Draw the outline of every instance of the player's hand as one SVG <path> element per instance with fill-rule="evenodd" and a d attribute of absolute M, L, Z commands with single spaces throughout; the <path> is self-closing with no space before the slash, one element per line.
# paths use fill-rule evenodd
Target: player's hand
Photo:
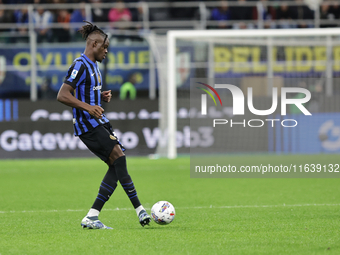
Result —
<path fill-rule="evenodd" d="M 93 105 L 90 105 L 88 111 L 89 114 L 99 119 L 103 118 L 102 117 L 102 113 L 103 115 L 104 110 L 103 108 L 97 105 L 91 106 Z"/>
<path fill-rule="evenodd" d="M 111 91 L 112 90 L 107 90 L 109 91 L 103 91 L 101 94 L 102 100 L 106 102 L 110 102 L 112 96 Z"/>

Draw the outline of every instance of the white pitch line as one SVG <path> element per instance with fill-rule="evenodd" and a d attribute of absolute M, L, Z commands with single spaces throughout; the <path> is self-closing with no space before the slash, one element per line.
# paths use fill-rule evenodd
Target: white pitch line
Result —
<path fill-rule="evenodd" d="M 214 205 L 207 206 L 185 207 L 176 207 L 176 211 L 178 209 L 229 209 L 248 208 L 265 208 L 286 207 L 302 207 L 315 206 L 319 207 L 326 206 L 340 206 L 340 204 L 290 204 L 292 205 L 286 204 L 282 204 L 280 205 L 244 205 L 222 206 L 212 206 Z M 0 211 L 0 214 L 11 213 L 38 213 L 69 212 L 85 212 L 88 210 L 84 209 L 68 209 L 66 210 L 46 210 L 26 211 L 27 210 L 21 211 Z M 103 209 L 103 211 L 110 211 L 129 210 L 135 210 L 132 208 L 115 208 L 113 209 Z M 150 210 L 150 207 L 145 209 Z"/>

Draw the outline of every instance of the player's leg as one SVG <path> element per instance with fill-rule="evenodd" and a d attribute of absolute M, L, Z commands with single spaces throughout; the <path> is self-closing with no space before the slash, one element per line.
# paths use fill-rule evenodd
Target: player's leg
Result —
<path fill-rule="evenodd" d="M 111 165 L 108 170 L 101 183 L 99 187 L 99 191 L 95 200 L 92 206 L 87 214 L 83 219 L 81 224 L 84 228 L 99 229 L 107 229 L 109 228 L 99 221 L 98 217 L 100 212 L 105 204 L 109 199 L 113 193 L 117 186 L 118 179 L 115 168 Z M 101 159 L 107 163 L 109 156 L 112 149 L 118 142 L 108 136 L 111 136 L 106 129 L 102 126 L 100 126 L 89 132 L 84 134 L 79 137 L 89 149 L 91 151 Z"/>
<path fill-rule="evenodd" d="M 110 154 L 109 159 L 107 163 L 110 166 L 114 166 L 115 170 L 116 168 L 117 177 L 123 188 L 130 200 L 135 209 L 141 225 L 143 226 L 150 223 L 151 219 L 150 216 L 146 212 L 146 211 L 140 202 L 137 193 L 136 189 L 130 175 L 128 173 L 125 154 L 123 152 L 119 144 L 117 144 L 113 149 Z"/>
<path fill-rule="evenodd" d="M 96 210 L 98 211 L 98 215 L 90 215 L 93 216 L 98 216 L 105 203 L 109 200 L 110 197 L 113 193 L 117 186 L 118 177 L 117 177 L 115 169 L 113 166 L 110 166 L 100 185 L 98 194 L 92 207 L 92 209 Z"/>
<path fill-rule="evenodd" d="M 110 166 L 100 185 L 98 194 L 91 208 L 88 213 L 83 220 L 84 222 L 88 221 L 88 224 L 84 224 L 82 221 L 82 226 L 84 227 L 93 221 L 99 221 L 98 217 L 100 212 L 105 204 L 109 199 L 113 193 L 117 186 L 117 182 L 118 180 L 114 166 Z M 110 227 L 105 227 L 108 228 Z"/>

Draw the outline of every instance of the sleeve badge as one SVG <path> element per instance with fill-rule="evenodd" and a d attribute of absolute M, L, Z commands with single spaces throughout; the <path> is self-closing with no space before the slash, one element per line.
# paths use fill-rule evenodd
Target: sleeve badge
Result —
<path fill-rule="evenodd" d="M 78 70 L 73 69 L 73 70 L 71 74 L 71 78 L 74 79 L 76 78 L 78 71 Z"/>

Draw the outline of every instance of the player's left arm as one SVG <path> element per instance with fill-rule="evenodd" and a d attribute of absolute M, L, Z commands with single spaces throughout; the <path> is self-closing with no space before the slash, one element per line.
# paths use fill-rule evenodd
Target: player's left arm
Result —
<path fill-rule="evenodd" d="M 111 90 L 107 90 L 109 91 L 105 91 L 101 92 L 101 99 L 106 102 L 110 102 L 112 95 Z"/>

